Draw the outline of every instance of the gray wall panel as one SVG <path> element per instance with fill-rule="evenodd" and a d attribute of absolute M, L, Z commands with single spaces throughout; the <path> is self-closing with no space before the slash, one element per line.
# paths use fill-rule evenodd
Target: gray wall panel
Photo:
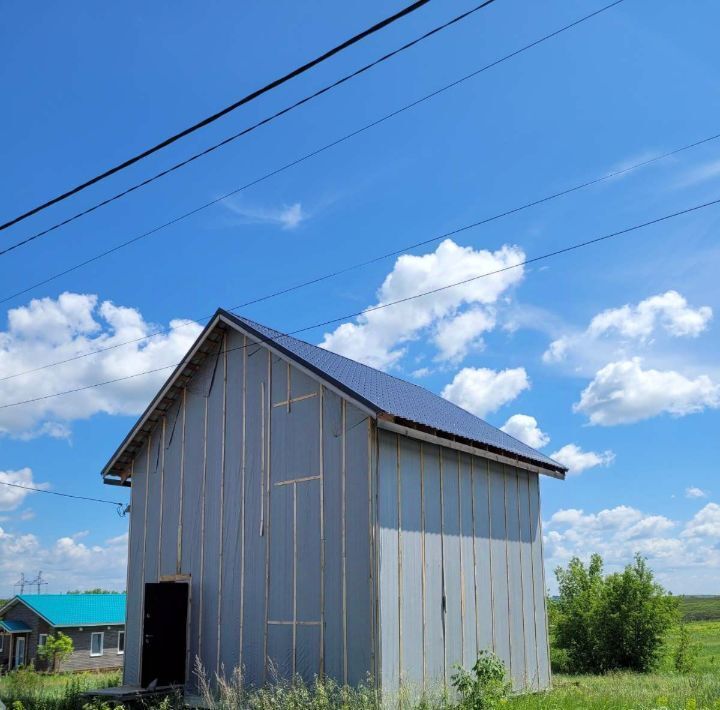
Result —
<path fill-rule="evenodd" d="M 490 482 L 490 514 L 492 569 L 494 647 L 495 653 L 499 656 L 509 670 L 511 660 L 510 656 L 509 623 L 507 552 L 507 537 L 505 502 L 505 478 L 503 466 L 494 462 L 489 462 Z"/>
<path fill-rule="evenodd" d="M 294 534 L 294 485 L 275 485 L 271 491 L 270 512 L 269 600 L 268 619 L 275 621 L 293 621 L 293 551 L 295 543 Z"/>
<path fill-rule="evenodd" d="M 240 662 L 240 610 L 242 571 L 242 522 L 244 501 L 242 496 L 243 468 L 243 449 L 244 429 L 243 425 L 244 337 L 231 330 L 227 337 L 227 372 L 224 481 L 223 486 L 222 537 L 222 591 L 220 613 L 220 659 L 227 676 Z"/>
<path fill-rule="evenodd" d="M 475 578 L 477 594 L 477 622 L 478 650 L 493 650 L 493 605 L 491 575 L 490 509 L 488 460 L 474 457 L 473 466 L 474 549 L 476 565 Z"/>
<path fill-rule="evenodd" d="M 398 548 L 399 544 L 398 525 L 398 487 L 397 436 L 380 430 L 379 435 L 378 507 L 379 543 L 379 600 L 381 655 L 380 675 L 383 687 L 387 689 L 397 688 L 399 683 L 400 661 L 399 626 L 399 596 L 398 567 L 399 563 Z"/>
<path fill-rule="evenodd" d="M 131 533 L 129 540 L 128 578 L 126 617 L 126 646 L 124 670 L 124 683 L 129 684 L 139 684 L 139 677 L 142 636 L 141 621 L 142 617 L 144 553 L 145 529 L 146 471 L 148 451 L 147 442 L 134 459 L 132 474 L 130 525 Z"/>
<path fill-rule="evenodd" d="M 147 487 L 147 502 L 145 556 L 145 582 L 158 582 L 159 545 L 160 541 L 162 465 L 162 439 L 163 421 L 160 420 L 151 434 L 149 468 Z"/>
<path fill-rule="evenodd" d="M 273 483 L 318 475 L 319 471 L 319 446 L 310 444 L 319 441 L 319 396 L 291 403 L 289 411 L 285 405 L 274 406 L 272 412 L 272 442 L 273 452 L 278 452 L 271 468 L 271 479 Z M 292 452 L 292 456 L 283 456 L 279 454 L 284 451 Z M 277 402 L 277 395 L 273 397 Z"/>
<path fill-rule="evenodd" d="M 188 659 L 188 678 L 192 678 L 192 673 L 199 650 L 199 628 L 201 589 L 202 528 L 203 496 L 204 492 L 205 424 L 206 402 L 204 394 L 188 388 L 186 395 L 186 430 L 184 450 L 184 458 L 181 553 L 181 572 L 191 576 L 189 624 Z"/>
<path fill-rule="evenodd" d="M 369 479 L 368 424 L 366 415 L 351 404 L 346 403 L 345 420 L 345 491 L 346 587 L 348 682 L 354 685 L 366 680 L 367 674 L 372 671 L 372 605 L 370 589 Z"/>
<path fill-rule="evenodd" d="M 538 689 L 539 685 L 537 658 L 537 645 L 535 629 L 534 571 L 532 561 L 532 534 L 530 524 L 529 493 L 530 479 L 536 475 L 518 469 L 518 504 L 520 527 L 520 547 L 523 578 L 523 612 L 525 644 L 526 676 L 527 685 L 532 689 Z"/>
<path fill-rule="evenodd" d="M 344 682 L 344 660 L 345 656 L 344 635 L 342 563 L 342 539 L 341 516 L 343 493 L 342 470 L 343 454 L 342 450 L 343 444 L 342 402 L 339 396 L 324 388 L 323 395 L 323 488 L 325 549 L 324 554 L 324 618 L 325 622 L 323 659 L 325 672 L 329 677 Z"/>
<path fill-rule="evenodd" d="M 251 685 L 263 684 L 264 675 L 265 615 L 265 558 L 267 521 L 263 512 L 264 496 L 264 443 L 263 432 L 268 426 L 262 422 L 263 415 L 267 418 L 267 402 L 263 405 L 262 394 L 267 388 L 268 358 L 266 351 L 259 346 L 250 346 L 245 350 L 247 374 L 246 387 L 246 447 L 244 539 L 244 586 L 242 602 L 243 607 L 242 632 L 242 661 L 247 681 Z"/>
<path fill-rule="evenodd" d="M 509 608 L 511 655 L 511 674 L 515 689 L 522 688 L 525 682 L 526 673 L 523 605 L 524 583 L 521 561 L 518 484 L 518 479 L 515 467 L 505 466 L 506 486 L 506 513 L 508 544 L 508 564 Z"/>
<path fill-rule="evenodd" d="M 318 670 L 320 663 L 320 625 L 303 625 L 301 624 L 296 627 L 295 673 L 299 675 L 306 683 L 311 684 L 318 674 Z"/>
<path fill-rule="evenodd" d="M 200 652 L 209 677 L 214 678 L 219 671 L 218 658 L 218 638 L 221 535 L 224 457 L 223 453 L 225 390 L 225 345 L 223 341 L 216 354 L 209 358 L 208 367 L 212 369 L 207 398 L 208 404 L 203 523 L 202 577 L 200 615 Z"/>
<path fill-rule="evenodd" d="M 443 569 L 442 524 L 439 448 L 429 444 L 422 444 L 423 495 L 423 531 L 425 571 L 425 598 L 424 609 L 425 631 L 424 650 L 425 664 L 424 673 L 426 682 L 429 686 L 444 682 L 445 674 L 445 626 L 443 610 Z"/>
<path fill-rule="evenodd" d="M 473 498 L 471 468 L 471 456 L 460 453 L 460 524 L 461 534 L 462 592 L 461 601 L 462 605 L 463 641 L 463 657 L 462 662 L 465 668 L 471 668 L 477 657 L 477 639 L 475 573 L 473 519 Z"/>
<path fill-rule="evenodd" d="M 178 533 L 180 518 L 180 474 L 182 450 L 183 420 L 182 394 L 167 412 L 163 444 L 162 465 L 162 522 L 160 532 L 160 550 L 159 575 L 175 575 L 178 571 L 177 549 L 178 545 Z"/>
<path fill-rule="evenodd" d="M 293 674 L 293 624 L 268 624 L 267 650 L 268 658 L 268 681 L 272 682 L 277 679 L 291 679 Z"/>
<path fill-rule="evenodd" d="M 399 448 L 400 490 L 400 561 L 401 565 L 400 594 L 402 600 L 400 616 L 401 660 L 401 678 L 403 683 L 407 683 L 414 687 L 422 686 L 424 662 L 423 621 L 423 596 L 422 511 L 421 484 L 420 443 L 406 437 L 400 437 Z"/>
<path fill-rule="evenodd" d="M 296 568 L 296 620 L 301 621 L 320 622 L 321 558 L 320 511 L 320 481 L 317 479 L 295 484 L 297 513 Z M 319 665 L 314 672 L 319 673 Z"/>
<path fill-rule="evenodd" d="M 541 689 L 550 685 L 550 669 L 548 653 L 547 620 L 545 602 L 545 586 L 542 547 L 540 508 L 539 476 L 533 475 L 530 479 L 529 493 L 530 525 L 533 539 L 532 550 L 532 556 L 534 575 L 535 628 L 536 638 L 536 645 L 538 656 L 538 678 Z"/>

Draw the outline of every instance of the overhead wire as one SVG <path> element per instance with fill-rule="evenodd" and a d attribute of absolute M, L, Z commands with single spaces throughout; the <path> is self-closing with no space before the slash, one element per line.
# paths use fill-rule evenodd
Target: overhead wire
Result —
<path fill-rule="evenodd" d="M 20 489 L 36 493 L 41 493 L 90 502 L 102 503 L 116 506 L 120 515 L 124 515 L 125 504 L 121 502 L 79 495 L 33 487 L 5 481 L 0 481 L 0 485 L 8 486 L 13 488 Z"/>
<path fill-rule="evenodd" d="M 0 257 L 30 243 L 62 227 L 128 195 L 206 156 L 290 112 L 304 105 L 359 76 L 464 19 L 495 2 L 497 0 L 484 0 L 482 3 L 425 33 L 413 40 L 390 52 L 301 99 L 209 147 L 159 172 L 72 216 L 0 250 Z M 625 0 L 616 0 L 616 4 Z"/>
<path fill-rule="evenodd" d="M 355 137 L 449 90 L 518 55 L 547 41 L 613 7 L 624 0 L 619 0 L 566 25 L 450 83 L 445 85 L 434 91 L 352 132 L 294 160 L 239 187 L 125 241 L 17 291 L 0 298 L 0 305 L 93 263 L 190 217 L 237 194 Z"/>
<path fill-rule="evenodd" d="M 406 245 L 364 261 L 358 262 L 287 287 L 250 299 L 227 310 L 234 311 L 311 286 L 423 246 L 428 245 L 551 201 L 620 176 L 720 138 L 718 133 L 641 161 L 604 174 L 600 176 L 514 207 L 421 241 Z M 0 382 L 9 380 L 129 345 L 145 341 L 164 334 L 210 320 L 214 314 L 209 314 L 177 325 L 160 328 L 149 334 L 85 352 L 63 359 L 0 377 Z"/>
<path fill-rule="evenodd" d="M 522 267 L 599 243 L 684 215 L 703 209 L 720 204 L 720 198 L 705 202 L 603 235 L 580 242 L 491 271 L 393 301 L 383 303 L 352 313 L 317 323 L 271 337 L 257 339 L 262 343 L 270 343 L 305 332 L 341 322 L 373 312 L 437 293 L 511 270 Z M 10 403 L 0 404 L 0 410 L 38 402 L 124 381 L 178 367 L 183 360 L 165 366 L 151 369 L 125 376 L 91 384 L 59 392 L 47 394 Z M 228 352 L 245 349 L 250 344 L 224 350 Z M 252 347 L 258 344 L 252 343 Z"/>
<path fill-rule="evenodd" d="M 106 170 L 98 175 L 23 213 L 1 224 L 0 231 L 4 230 L 55 204 L 60 202 L 146 158 L 185 137 L 214 122 L 231 112 L 295 78 L 400 19 L 414 12 L 429 2 L 429 0 L 417 0 L 399 11 L 346 40 L 315 58 L 298 67 L 209 116 L 170 136 L 159 143 Z M 488 0 L 488 4 L 494 1 Z"/>

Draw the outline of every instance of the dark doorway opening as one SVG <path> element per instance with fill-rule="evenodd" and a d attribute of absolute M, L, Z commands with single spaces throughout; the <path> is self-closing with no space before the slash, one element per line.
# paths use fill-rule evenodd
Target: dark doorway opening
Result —
<path fill-rule="evenodd" d="M 184 685 L 186 680 L 186 663 L 187 625 L 189 586 L 186 582 L 145 583 L 141 685 L 145 688 L 154 681 L 156 686 Z"/>

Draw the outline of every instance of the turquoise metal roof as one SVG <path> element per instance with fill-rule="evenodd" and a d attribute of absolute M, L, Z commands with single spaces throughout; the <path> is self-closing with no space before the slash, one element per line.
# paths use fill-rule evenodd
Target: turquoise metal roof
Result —
<path fill-rule="evenodd" d="M 126 594 L 25 594 L 15 597 L 19 600 L 46 619 L 53 626 L 60 627 L 125 624 Z"/>
<path fill-rule="evenodd" d="M 19 633 L 30 632 L 31 628 L 21 621 L 13 620 L 0 620 L 0 628 L 6 632 L 11 633 Z"/>

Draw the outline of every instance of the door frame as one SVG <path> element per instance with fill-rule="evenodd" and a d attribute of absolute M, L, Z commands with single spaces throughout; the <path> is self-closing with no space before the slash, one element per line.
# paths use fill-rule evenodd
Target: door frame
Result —
<path fill-rule="evenodd" d="M 17 668 L 26 665 L 27 653 L 27 635 L 17 635 L 15 641 L 13 652 L 13 668 Z M 22 662 L 18 664 L 18 649 L 20 641 L 22 641 Z"/>

